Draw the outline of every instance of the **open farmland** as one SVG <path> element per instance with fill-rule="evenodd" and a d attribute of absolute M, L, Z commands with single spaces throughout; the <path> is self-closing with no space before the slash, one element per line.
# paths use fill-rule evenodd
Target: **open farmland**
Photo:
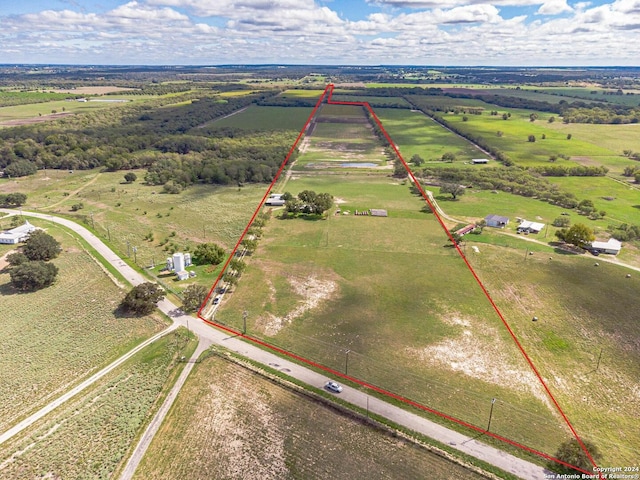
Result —
<path fill-rule="evenodd" d="M 264 235 L 237 289 L 216 316 L 216 320 L 241 328 L 243 310 L 250 312 L 248 324 L 250 333 L 342 372 L 347 362 L 349 374 L 478 425 L 486 422 L 487 409 L 492 397 L 498 397 L 504 417 L 496 423 L 496 432 L 549 452 L 553 451 L 564 434 L 560 422 L 554 416 L 537 381 L 523 362 L 512 341 L 454 250 L 447 245 L 446 237 L 432 215 L 421 211 L 424 202 L 409 194 L 408 187 L 385 176 L 341 175 L 292 176 L 285 189 L 294 193 L 307 189 L 334 194 L 343 212 L 385 207 L 389 212 L 389 218 L 357 217 L 353 215 L 330 215 L 327 220 L 313 221 L 271 219 L 264 231 Z M 539 428 L 533 432 L 524 428 L 524 423 L 535 423 Z M 516 422 L 506 420 L 519 416 Z"/>
<path fill-rule="evenodd" d="M 124 294 L 105 273 L 95 260 L 84 251 L 82 245 L 60 228 L 34 219 L 33 224 L 44 228 L 61 242 L 64 250 L 53 262 L 60 270 L 56 284 L 40 291 L 24 294 L 15 293 L 9 283 L 9 276 L 5 269 L 0 274 L 0 301 L 2 305 L 2 321 L 0 325 L 0 335 L 3 340 L 3 352 L 0 356 L 0 430 L 4 430 L 50 401 L 151 335 L 162 329 L 165 323 L 155 316 L 131 318 L 117 316 L 114 312 Z"/>
<path fill-rule="evenodd" d="M 6 480 L 19 480 L 43 478 L 114 478 L 113 474 L 131 447 L 134 441 L 159 405 L 162 398 L 185 364 L 178 361 L 182 355 L 189 356 L 195 347 L 185 329 L 180 329 L 154 342 L 92 386 L 32 426 L 0 447 L 0 477 Z"/>
<path fill-rule="evenodd" d="M 470 253 L 472 263 L 544 377 L 580 435 L 593 441 L 604 455 L 602 466 L 635 465 L 640 444 L 640 433 L 637 428 L 638 416 L 637 402 L 640 397 L 640 328 L 636 316 L 640 305 L 637 293 L 640 286 L 640 275 L 633 273 L 627 278 L 628 269 L 601 262 L 596 268 L 593 257 L 539 253 L 524 256 L 522 249 L 480 245 L 480 254 Z M 539 317 L 537 322 L 531 322 L 533 316 Z"/>
<path fill-rule="evenodd" d="M 447 460 L 344 415 L 325 405 L 254 374 L 248 370 L 215 355 L 195 366 L 174 407 L 152 443 L 134 477 L 147 480 L 204 479 L 218 478 L 252 480 L 283 479 L 322 479 L 338 476 L 345 478 L 396 479 L 416 478 L 461 479 L 478 479 L 482 477 Z"/>
<path fill-rule="evenodd" d="M 216 121 L 209 124 L 217 128 L 228 127 L 250 130 L 289 130 L 293 131 L 297 134 L 305 124 L 312 110 L 310 107 L 283 107 L 251 105 L 247 108 L 235 114 Z"/>
<path fill-rule="evenodd" d="M 500 399 L 491 430 L 551 455 L 570 434 L 500 321 L 455 251 L 447 247 L 446 237 L 432 215 L 421 212 L 422 201 L 410 195 L 407 186 L 381 175 L 338 174 L 321 170 L 312 175 L 296 172 L 283 189 L 295 193 L 306 189 L 332 193 L 344 215 L 331 214 L 325 220 L 279 219 L 277 215 L 267 225 L 262 241 L 235 293 L 227 301 L 215 320 L 241 328 L 242 311 L 255 312 L 247 323 L 250 332 L 291 351 L 474 424 L 482 427 L 491 397 Z M 539 283 L 521 267 L 527 244 L 515 249 L 507 241 L 504 247 L 481 245 L 482 278 L 490 278 L 489 291 L 500 300 L 508 321 L 531 323 L 534 312 L 552 310 L 558 324 L 542 333 L 543 340 L 524 337 L 524 348 L 532 347 L 534 362 L 543 356 L 542 373 L 559 397 L 581 434 L 597 443 L 601 436 L 606 466 L 634 460 L 630 453 L 640 442 L 629 428 L 634 419 L 633 406 L 620 407 L 615 431 L 623 431 L 628 444 L 618 450 L 611 444 L 609 425 L 598 415 L 609 407 L 604 397 L 593 395 L 587 405 L 562 386 L 573 377 L 576 365 L 554 341 L 576 328 L 581 357 L 589 357 L 593 347 L 579 339 L 582 333 L 595 326 L 587 320 L 574 323 L 579 314 L 566 317 L 567 288 L 544 288 L 545 294 L 524 303 L 518 292 L 535 292 Z M 602 306 L 599 314 L 611 316 L 600 321 L 617 336 L 636 339 L 639 332 L 629 318 L 618 326 L 616 309 L 605 306 L 612 301 L 623 306 L 622 298 L 632 298 L 632 281 L 619 296 L 601 290 L 595 277 L 584 275 L 588 282 L 579 288 Z M 639 363 L 635 344 L 630 339 L 629 356 L 612 370 L 620 375 L 610 379 L 626 396 L 636 394 L 638 386 L 633 383 Z M 546 263 L 573 273 L 563 278 L 555 270 L 544 275 L 566 280 L 593 266 L 580 257 L 561 256 L 562 262 Z M 354 217 L 354 211 L 385 207 L 389 212 L 388 218 Z M 557 208 L 532 199 L 522 199 L 531 214 L 539 203 L 555 217 Z M 601 346 L 605 354 L 615 355 L 613 343 Z M 557 257 L 549 247 L 541 246 L 533 249 Z M 570 308 L 580 311 L 579 302 L 573 301 Z M 522 284 L 517 291 L 510 287 L 511 282 Z M 539 353 L 539 343 L 548 351 Z M 625 281 L 620 269 L 616 274 Z"/>
<path fill-rule="evenodd" d="M 481 151 L 466 140 L 444 128 L 429 117 L 420 112 L 398 109 L 391 109 L 377 108 L 376 113 L 391 137 L 398 146 L 403 158 L 408 162 L 414 154 L 420 155 L 427 162 L 439 161 L 444 153 L 450 152 L 456 154 L 456 164 L 469 161 L 473 158 L 486 158 L 486 154 Z"/>

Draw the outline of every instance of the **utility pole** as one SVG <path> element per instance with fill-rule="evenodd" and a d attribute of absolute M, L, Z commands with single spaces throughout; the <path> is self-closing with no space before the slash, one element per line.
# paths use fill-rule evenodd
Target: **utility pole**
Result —
<path fill-rule="evenodd" d="M 598 371 L 602 355 L 603 351 L 602 347 L 598 358 L 596 367 L 596 371 Z"/>
<path fill-rule="evenodd" d="M 109 226 L 105 227 L 107 228 L 108 239 L 110 243 L 111 242 L 110 231 L 110 230 Z"/>
<path fill-rule="evenodd" d="M 351 350 L 347 349 L 345 353 L 345 375 L 349 374 L 348 373 L 348 364 L 349 354 Z"/>
<path fill-rule="evenodd" d="M 133 247 L 134 259 L 134 263 L 138 264 L 137 263 L 137 247 L 135 246 Z"/>
<path fill-rule="evenodd" d="M 489 417 L 488 426 L 486 431 L 488 432 L 490 429 L 490 428 L 492 417 L 493 410 L 496 399 L 497 398 L 493 398 L 491 402 L 490 414 Z"/>
<path fill-rule="evenodd" d="M 92 228 L 95 232 L 95 230 L 94 215 L 92 211 L 90 214 L 92 224 Z"/>
<path fill-rule="evenodd" d="M 247 310 L 243 311 L 243 334 L 246 334 L 247 330 L 246 322 L 248 314 Z"/>

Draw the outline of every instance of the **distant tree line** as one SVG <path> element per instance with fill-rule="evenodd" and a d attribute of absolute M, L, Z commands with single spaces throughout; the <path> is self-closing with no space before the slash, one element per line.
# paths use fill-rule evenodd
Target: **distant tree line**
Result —
<path fill-rule="evenodd" d="M 102 166 L 111 171 L 146 168 L 145 182 L 152 185 L 167 185 L 166 190 L 173 194 L 195 182 L 222 184 L 253 182 L 271 182 L 290 148 L 296 133 L 287 131 L 259 132 L 229 128 L 219 128 L 211 121 L 277 94 L 275 89 L 239 97 L 222 98 L 217 96 L 192 98 L 193 92 L 173 98 L 173 102 L 183 100 L 177 105 L 166 105 L 167 98 L 157 99 L 135 107 L 125 106 L 118 109 L 107 109 L 91 114 L 74 116 L 62 121 L 4 130 L 0 131 L 0 169 L 8 176 L 15 177 L 33 174 L 38 168 L 87 169 Z"/>

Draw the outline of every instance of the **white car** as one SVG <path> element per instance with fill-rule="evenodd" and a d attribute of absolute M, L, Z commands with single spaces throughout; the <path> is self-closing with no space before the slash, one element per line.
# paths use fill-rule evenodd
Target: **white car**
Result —
<path fill-rule="evenodd" d="M 343 388 L 341 385 L 333 381 L 329 381 L 325 384 L 325 388 L 335 393 L 339 393 L 342 392 Z"/>
<path fill-rule="evenodd" d="M 213 301 L 213 305 L 218 305 L 220 303 L 221 297 L 222 296 L 219 296 L 215 297 Z"/>

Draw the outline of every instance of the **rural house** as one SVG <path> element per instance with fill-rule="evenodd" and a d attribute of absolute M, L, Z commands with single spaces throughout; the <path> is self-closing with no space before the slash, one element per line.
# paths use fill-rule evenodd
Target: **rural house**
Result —
<path fill-rule="evenodd" d="M 25 224 L 10 230 L 2 232 L 0 232 L 0 244 L 17 244 L 26 240 L 29 236 L 36 228 L 27 221 L 26 220 Z"/>
<path fill-rule="evenodd" d="M 522 220 L 517 229 L 518 233 L 532 233 L 536 234 L 540 232 L 546 225 L 542 223 L 533 222 L 525 220 Z"/>
<path fill-rule="evenodd" d="M 620 252 L 622 246 L 621 242 L 611 237 L 607 242 L 597 241 L 592 242 L 590 249 L 593 252 L 595 252 L 616 255 Z"/>
<path fill-rule="evenodd" d="M 509 223 L 509 219 L 510 218 L 498 215 L 492 214 L 485 217 L 485 221 L 487 226 L 492 227 L 499 228 L 503 228 Z"/>

